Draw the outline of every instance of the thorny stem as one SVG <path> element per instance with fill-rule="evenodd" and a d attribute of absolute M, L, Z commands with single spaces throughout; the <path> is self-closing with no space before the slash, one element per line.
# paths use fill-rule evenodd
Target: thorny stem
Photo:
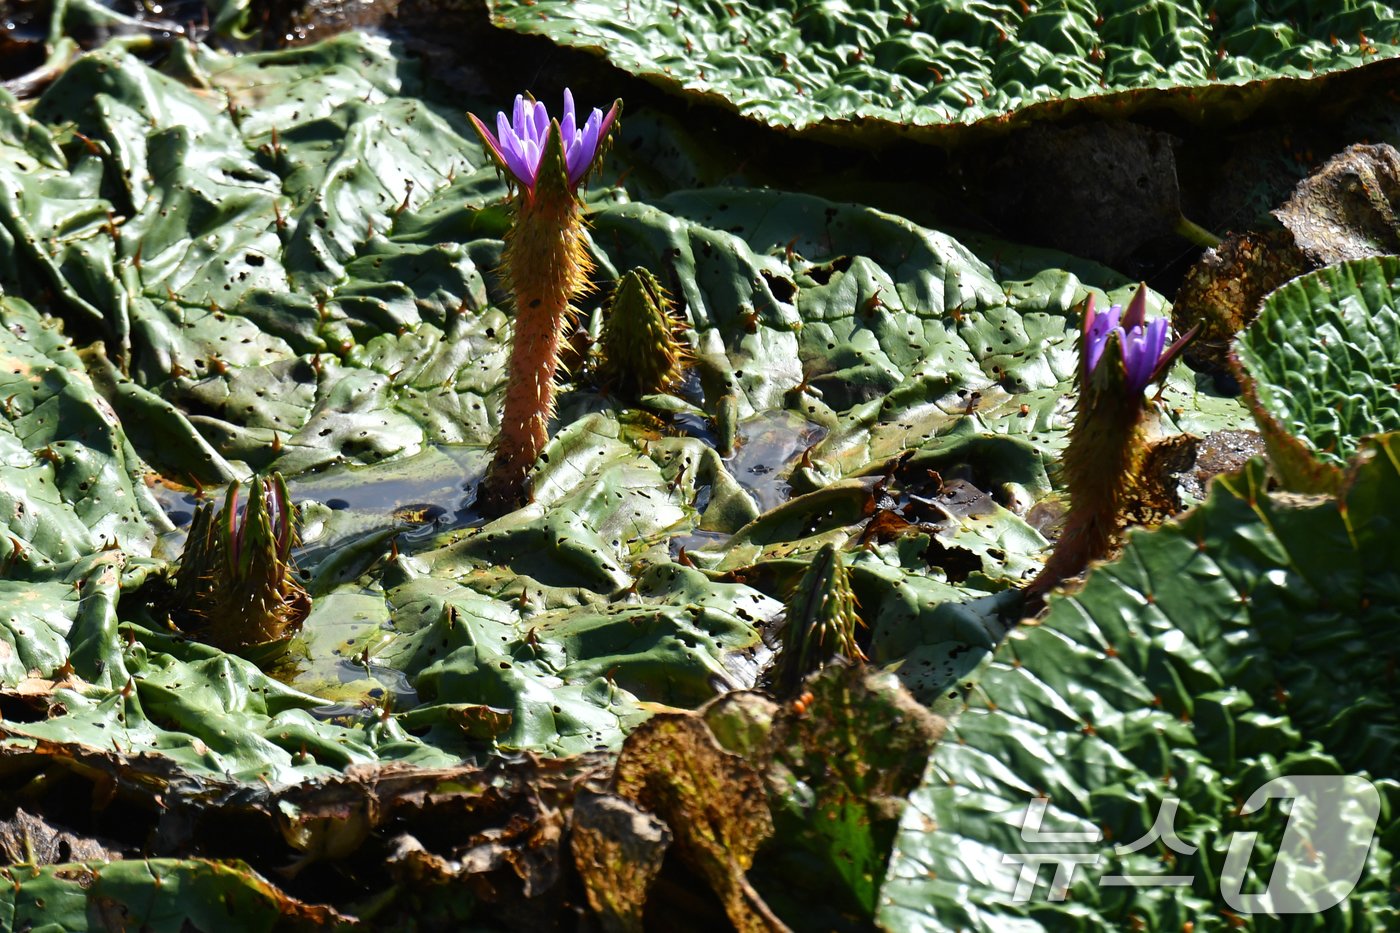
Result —
<path fill-rule="evenodd" d="M 566 89 L 563 120 L 551 120 L 542 104 L 517 95 L 513 119 L 499 113 L 495 133 L 474 115 L 470 117 L 488 151 L 516 187 L 514 223 L 507 234 L 503 265 L 505 282 L 515 296 L 516 313 L 505 400 L 493 459 L 478 490 L 477 505 L 482 513 L 494 518 L 530 501 L 529 474 L 548 440 L 547 427 L 554 406 L 555 382 L 564 327 L 569 319 L 571 299 L 588 289 L 591 269 L 577 188 L 595 166 L 620 111 L 620 100 L 605 114 L 596 108 L 580 124 L 571 93 Z"/>
<path fill-rule="evenodd" d="M 542 185 L 536 193 L 523 190 L 518 194 L 516 221 L 506 238 L 505 267 L 516 301 L 515 331 L 509 362 L 509 378 L 495 453 L 478 495 L 478 507 L 487 515 L 503 514 L 528 502 L 527 477 L 548 440 L 547 423 L 553 411 L 558 356 L 571 298 L 584 288 L 592 268 L 585 246 L 586 235 L 577 199 L 569 191 L 550 191 Z"/>
<path fill-rule="evenodd" d="M 1080 364 L 1077 377 L 1079 404 L 1062 465 L 1071 504 L 1065 528 L 1042 572 L 1027 586 L 1025 610 L 1033 614 L 1042 608 L 1045 594 L 1061 582 L 1082 573 L 1091 562 L 1108 556 L 1125 524 L 1124 511 L 1139 490 L 1145 454 L 1145 401 L 1142 393 L 1151 382 L 1157 381 L 1197 330 L 1193 328 L 1170 346 L 1165 346 L 1167 325 L 1164 319 L 1146 319 L 1146 287 L 1141 285 L 1124 313 L 1116 305 L 1103 314 L 1096 314 L 1092 296 L 1086 300 L 1080 343 Z"/>
<path fill-rule="evenodd" d="M 1059 582 L 1079 575 L 1093 561 L 1108 556 L 1124 525 L 1123 513 L 1138 484 L 1144 455 L 1143 400 L 1140 395 L 1107 392 L 1081 397 L 1081 409 L 1076 418 L 1062 462 L 1071 505 L 1061 537 L 1041 573 L 1026 587 L 1029 611 L 1037 611 L 1045 595 Z"/>

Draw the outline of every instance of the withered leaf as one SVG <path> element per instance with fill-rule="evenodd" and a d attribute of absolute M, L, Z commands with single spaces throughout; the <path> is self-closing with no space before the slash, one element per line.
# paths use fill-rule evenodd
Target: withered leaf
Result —
<path fill-rule="evenodd" d="M 1396 216 L 1400 201 L 1400 152 L 1386 143 L 1371 145 L 1354 145 L 1328 160 L 1320 169 L 1300 183 L 1287 203 L 1273 213 L 1293 236 L 1298 247 L 1316 268 L 1352 259 L 1400 252 L 1400 217 Z"/>
<path fill-rule="evenodd" d="M 818 856 L 824 868 L 822 884 L 829 892 L 843 886 L 852 906 L 871 914 L 905 798 L 919 784 L 930 754 L 946 728 L 946 722 L 918 703 L 901 685 L 894 674 L 858 665 L 829 667 L 807 680 L 803 704 L 789 707 L 774 725 L 772 758 L 767 779 L 783 851 L 772 854 L 780 864 L 799 848 Z"/>
<path fill-rule="evenodd" d="M 575 799 L 571 842 L 575 864 L 584 882 L 589 903 L 606 931 L 637 933 L 643 929 L 643 914 L 651 882 L 661 870 L 665 854 L 672 840 L 672 832 L 660 819 L 637 808 L 633 802 L 616 795 L 583 791 Z"/>
<path fill-rule="evenodd" d="M 1226 371 L 1230 343 L 1235 334 L 1255 320 L 1263 297 L 1292 278 L 1308 270 L 1312 266 L 1285 229 L 1232 235 L 1215 248 L 1207 250 L 1187 273 L 1173 305 L 1172 318 L 1176 333 L 1185 333 L 1197 325 L 1200 329 L 1185 351 L 1186 360 L 1194 367 L 1217 373 Z"/>
<path fill-rule="evenodd" d="M 786 930 L 744 876 L 762 842 L 773 833 L 772 821 L 762 778 L 744 759 L 722 750 L 702 718 L 692 715 L 660 715 L 640 726 L 623 746 L 614 775 L 614 791 L 660 817 L 674 833 L 677 852 L 684 861 L 707 881 L 721 900 L 732 923 L 741 931 Z"/>
<path fill-rule="evenodd" d="M 117 858 L 121 856 L 96 839 L 70 832 L 18 807 L 11 818 L 0 821 L 0 859 L 7 865 L 23 864 L 35 866 Z"/>

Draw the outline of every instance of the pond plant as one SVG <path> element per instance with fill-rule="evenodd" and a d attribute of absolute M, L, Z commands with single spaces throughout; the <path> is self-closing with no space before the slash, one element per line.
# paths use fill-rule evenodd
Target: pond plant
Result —
<path fill-rule="evenodd" d="M 298 545 L 297 516 L 284 479 L 277 474 L 248 482 L 247 502 L 240 502 L 241 483 L 235 481 L 227 489 L 221 509 L 208 499 L 197 506 L 175 576 L 171 615 L 182 630 L 211 645 L 263 662 L 274 658 L 301 627 L 311 608 L 310 596 L 298 580 L 290 552 Z"/>
<path fill-rule="evenodd" d="M 645 395 L 670 391 L 678 385 L 691 354 L 683 336 L 684 326 L 675 316 L 673 301 L 648 269 L 637 267 L 625 273 L 618 283 L 605 311 L 599 350 L 598 375 L 602 383 L 625 399 L 635 400 Z"/>
<path fill-rule="evenodd" d="M 1147 290 L 1140 285 L 1125 309 L 1117 304 L 1100 313 L 1091 294 L 1085 301 L 1079 347 L 1080 362 L 1076 372 L 1076 412 L 1061 464 L 1070 508 L 1058 543 L 1042 570 L 1025 589 L 1033 609 L 1043 604 L 1043 595 L 1055 585 L 1082 572 L 1093 561 L 1108 556 L 1126 523 L 1125 513 L 1142 480 L 1142 470 L 1147 448 L 1146 421 L 1150 405 L 1144 390 L 1161 378 L 1194 335 L 1194 328 L 1170 345 L 1166 343 L 1171 324 L 1166 317 L 1146 317 Z"/>
<path fill-rule="evenodd" d="M 852 663 L 867 661 L 858 641 L 859 630 L 865 627 L 859 616 L 859 609 L 841 553 L 834 545 L 827 544 L 817 555 L 789 597 L 782 635 L 782 651 L 772 677 L 775 693 L 786 698 L 797 693 L 804 679 L 836 658 Z"/>
<path fill-rule="evenodd" d="M 1393 2 L 690 0 L 305 3 L 72 1 L 7 4 L 0 35 L 0 869 L 0 926 L 34 930 L 428 930 L 1165 931 L 1397 930 L 1400 790 L 1400 226 L 1394 209 L 1400 176 L 1400 6 Z M 1225 239 L 1181 223 L 1185 209 Z"/>
<path fill-rule="evenodd" d="M 471 120 L 492 158 L 505 173 L 515 193 L 512 200 L 513 222 L 507 235 L 501 272 L 514 300 L 516 310 L 504 405 L 493 458 L 476 499 L 483 512 L 499 515 L 528 501 L 527 478 L 548 438 L 548 423 L 554 409 L 555 381 L 564 329 L 572 314 L 571 301 L 591 288 L 592 261 L 588 256 L 579 187 L 598 166 L 622 108 L 620 99 L 604 114 L 598 107 L 580 121 L 571 90 L 565 89 L 562 117 L 552 119 L 543 103 L 517 95 L 512 114 L 498 113 L 495 133 L 473 114 Z"/>

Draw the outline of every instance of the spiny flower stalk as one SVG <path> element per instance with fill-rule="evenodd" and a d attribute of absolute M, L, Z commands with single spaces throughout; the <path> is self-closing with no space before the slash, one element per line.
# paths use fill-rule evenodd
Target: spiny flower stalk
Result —
<path fill-rule="evenodd" d="M 819 551 L 788 601 L 786 622 L 782 634 L 782 649 L 773 681 L 775 691 L 781 696 L 790 696 L 796 693 L 804 679 L 837 656 L 853 661 L 866 661 L 865 656 L 856 639 L 856 629 L 863 624 L 857 612 L 857 604 L 842 557 L 834 544 L 828 543 Z"/>
<path fill-rule="evenodd" d="M 296 512 L 280 474 L 250 483 L 247 504 L 239 508 L 240 483 L 230 485 L 221 510 L 208 500 L 196 510 L 175 580 L 175 615 L 182 627 L 194 636 L 221 649 L 260 660 L 271 658 L 299 630 L 310 609 L 311 599 L 296 578 L 289 553 L 297 544 Z"/>
<path fill-rule="evenodd" d="M 502 276 L 515 297 L 516 312 L 503 413 L 493 459 L 478 493 L 477 506 L 487 515 L 499 515 L 528 502 L 527 476 L 547 441 L 547 425 L 552 412 L 563 330 L 571 315 L 570 302 L 588 289 L 592 263 L 588 255 L 578 187 L 596 167 L 622 107 L 618 100 L 606 114 L 595 108 L 580 127 L 571 92 L 565 90 L 563 118 L 552 120 L 543 104 L 517 96 L 512 117 L 498 114 L 495 134 L 476 116 L 470 118 L 487 148 L 514 188 L 514 223 L 505 238 Z"/>
<path fill-rule="evenodd" d="M 1107 556 L 1124 525 L 1124 511 L 1139 484 L 1145 450 L 1144 418 L 1147 408 L 1143 390 L 1161 378 L 1195 332 L 1194 328 L 1169 347 L 1165 345 L 1170 322 L 1165 318 L 1146 320 L 1146 287 L 1141 285 L 1124 311 L 1120 304 L 1098 314 L 1091 294 L 1086 301 L 1080 347 L 1081 364 L 1077 372 L 1078 408 L 1062 463 L 1070 504 L 1064 530 L 1046 566 L 1026 589 L 1033 608 L 1053 586 L 1082 572 L 1091 561 Z"/>
<path fill-rule="evenodd" d="M 672 316 L 670 297 L 649 271 L 639 267 L 627 272 L 619 282 L 603 320 L 601 340 L 601 359 L 598 371 L 603 382 L 618 394 L 632 398 L 669 391 L 679 383 L 685 362 L 689 359 L 689 348 L 681 339 L 682 323 Z"/>

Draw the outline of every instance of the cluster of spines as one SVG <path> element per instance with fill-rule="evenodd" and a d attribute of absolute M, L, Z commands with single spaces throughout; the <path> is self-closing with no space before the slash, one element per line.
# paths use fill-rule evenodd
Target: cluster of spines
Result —
<path fill-rule="evenodd" d="M 857 640 L 857 631 L 863 625 L 847 568 L 836 545 L 828 543 L 819 551 L 789 598 L 780 654 L 773 679 L 774 690 L 782 697 L 795 694 L 806 677 L 838 657 L 850 661 L 865 661 L 866 657 Z"/>
<path fill-rule="evenodd" d="M 194 515 L 175 579 L 174 616 L 181 628 L 200 640 L 234 653 L 262 656 L 288 640 L 300 627 L 310 610 L 310 597 L 297 579 L 290 553 L 298 542 L 295 510 L 281 475 L 250 482 L 246 504 L 239 505 L 241 483 L 231 484 L 220 509 L 211 501 L 202 502 Z"/>
<path fill-rule="evenodd" d="M 672 391 L 680 382 L 691 351 L 683 338 L 684 324 L 675 317 L 669 295 L 649 271 L 639 267 L 627 272 L 619 282 L 604 315 L 600 344 L 599 379 L 612 391 L 627 399 Z"/>

